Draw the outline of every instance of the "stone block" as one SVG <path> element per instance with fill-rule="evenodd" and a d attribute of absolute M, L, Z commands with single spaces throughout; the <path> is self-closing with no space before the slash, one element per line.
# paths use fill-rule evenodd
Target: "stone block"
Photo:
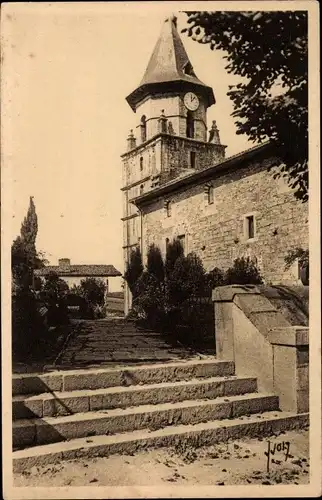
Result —
<path fill-rule="evenodd" d="M 250 398 L 237 400 L 232 402 L 233 408 L 233 417 L 255 413 L 260 413 L 266 411 L 278 410 L 279 405 L 279 401 L 277 396 L 261 396 L 257 398 Z"/>
<path fill-rule="evenodd" d="M 260 292 L 256 285 L 226 285 L 228 286 L 223 286 L 215 288 L 212 292 L 212 300 L 215 302 L 221 302 L 232 301 L 236 294 L 259 294 Z"/>
<path fill-rule="evenodd" d="M 308 327 L 300 327 L 288 325 L 280 325 L 279 327 L 272 325 L 271 331 L 269 333 L 269 340 L 272 344 L 276 344 L 294 346 L 308 346 L 309 342 L 308 333 Z"/>
<path fill-rule="evenodd" d="M 85 412 L 89 411 L 89 396 L 74 396 L 64 397 L 61 398 L 57 397 L 48 398 L 44 399 L 43 404 L 43 416 L 48 417 L 62 415 L 68 415 L 81 412 Z"/>
<path fill-rule="evenodd" d="M 296 358 L 296 349 L 292 347 L 280 345 L 273 345 L 274 355 L 274 392 L 279 395 L 280 407 L 283 411 L 297 411 L 297 397 L 296 393 L 297 389 Z"/>
<path fill-rule="evenodd" d="M 14 420 L 21 419 L 29 418 L 42 417 L 43 415 L 43 403 L 42 399 L 30 398 L 27 398 L 19 400 L 13 400 L 12 406 L 13 418 Z"/>
<path fill-rule="evenodd" d="M 308 388 L 304 390 L 300 389 L 297 390 L 297 412 L 300 413 L 304 413 L 309 412 L 309 392 Z"/>
<path fill-rule="evenodd" d="M 245 314 L 247 316 L 253 313 L 263 313 L 276 311 L 276 309 L 267 298 L 262 295 L 258 294 L 237 294 L 234 298 L 234 302 Z"/>
<path fill-rule="evenodd" d="M 308 394 L 309 392 L 309 364 L 308 364 L 300 366 L 298 364 L 296 369 L 297 375 L 297 385 L 298 389 L 303 390 L 305 390 Z"/>
<path fill-rule="evenodd" d="M 121 385 L 121 379 L 120 372 L 116 371 L 109 371 L 103 372 L 98 370 L 80 374 L 65 374 L 63 381 L 63 390 L 68 391 L 90 389 L 95 389 L 111 387 Z"/>
<path fill-rule="evenodd" d="M 271 330 L 277 327 L 285 326 L 288 327 L 289 325 L 288 321 L 284 317 L 281 313 L 274 311 L 269 311 L 265 312 L 260 312 L 258 313 L 254 312 L 249 314 L 249 319 L 258 330 L 262 334 L 269 338 Z"/>
<path fill-rule="evenodd" d="M 37 376 L 23 375 L 14 375 L 12 381 L 12 391 L 13 395 L 24 394 L 38 394 L 55 391 L 62 391 L 62 382 L 63 378 L 62 375 L 53 374 L 51 375 L 41 375 Z"/>
<path fill-rule="evenodd" d="M 250 393 L 257 391 L 257 382 L 256 378 L 235 378 L 237 379 L 225 380 L 224 383 L 224 391 L 223 395 L 225 396 Z"/>
<path fill-rule="evenodd" d="M 299 366 L 304 365 L 308 365 L 309 363 L 309 351 L 308 346 L 303 348 L 299 348 L 296 350 L 297 364 Z"/>
<path fill-rule="evenodd" d="M 234 361 L 234 337 L 232 309 L 233 305 L 232 302 L 228 303 L 223 302 L 214 304 L 215 310 L 216 353 L 217 359 L 220 359 L 230 361 Z"/>
<path fill-rule="evenodd" d="M 35 443 L 36 433 L 36 427 L 34 423 L 28 423 L 24 422 L 22 425 L 20 422 L 15 422 L 13 425 L 13 447 L 22 447 L 31 446 Z"/>

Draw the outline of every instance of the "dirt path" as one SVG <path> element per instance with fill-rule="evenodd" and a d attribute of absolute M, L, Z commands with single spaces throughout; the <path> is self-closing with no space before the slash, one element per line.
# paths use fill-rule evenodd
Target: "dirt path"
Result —
<path fill-rule="evenodd" d="M 190 448 L 182 449 L 167 449 L 152 450 L 136 454 L 132 456 L 127 455 L 67 462 L 58 465 L 35 468 L 15 476 L 14 482 L 15 486 L 134 486 L 153 486 L 165 484 L 194 485 L 300 484 L 309 484 L 309 434 L 308 430 L 287 432 L 277 437 L 270 438 L 271 450 L 275 445 L 290 442 L 289 457 L 285 462 L 285 451 L 277 451 L 271 456 L 269 473 L 267 473 L 267 457 L 264 452 L 268 450 L 268 440 L 246 440 L 194 450 Z"/>

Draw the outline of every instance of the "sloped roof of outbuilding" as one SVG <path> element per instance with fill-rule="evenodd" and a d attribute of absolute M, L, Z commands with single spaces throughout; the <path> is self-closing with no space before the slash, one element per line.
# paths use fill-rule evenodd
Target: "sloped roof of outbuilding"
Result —
<path fill-rule="evenodd" d="M 38 269 L 35 271 L 35 275 L 42 276 L 46 276 L 53 272 L 60 276 L 73 277 L 96 277 L 100 276 L 105 277 L 113 277 L 123 275 L 112 265 L 91 265 L 83 264 L 81 265 L 60 266 L 58 265 L 50 266 L 46 266 L 42 269 Z"/>

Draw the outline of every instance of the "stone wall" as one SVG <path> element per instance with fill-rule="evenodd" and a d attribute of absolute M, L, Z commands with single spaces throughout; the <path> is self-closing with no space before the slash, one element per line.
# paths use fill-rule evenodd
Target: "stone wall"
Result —
<path fill-rule="evenodd" d="M 211 180 L 214 202 L 209 205 L 206 192 L 209 181 L 196 184 L 166 195 L 166 199 L 172 202 L 171 218 L 167 216 L 164 206 L 165 196 L 144 206 L 143 229 L 143 247 L 147 248 L 153 241 L 165 251 L 165 241 L 179 235 L 185 235 L 186 247 L 187 252 L 194 251 L 201 257 L 207 270 L 217 267 L 227 269 L 236 257 L 249 256 L 257 260 L 257 264 L 267 283 L 285 283 L 294 284 L 299 282 L 297 265 L 285 272 L 284 258 L 288 249 L 298 246 L 308 249 L 308 211 L 307 204 L 303 204 L 295 198 L 292 191 L 283 180 L 275 180 L 272 173 L 267 170 L 268 166 L 277 162 L 272 158 L 264 158 L 260 161 L 253 160 L 232 171 L 222 174 L 214 174 Z M 256 236 L 250 240 L 245 229 L 246 216 L 254 216 Z"/>

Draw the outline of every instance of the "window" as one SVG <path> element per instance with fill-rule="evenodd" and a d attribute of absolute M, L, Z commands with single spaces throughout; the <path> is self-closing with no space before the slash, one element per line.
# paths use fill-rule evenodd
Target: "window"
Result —
<path fill-rule="evenodd" d="M 144 185 L 142 185 L 144 184 L 140 185 L 140 195 L 143 194 L 144 189 Z"/>
<path fill-rule="evenodd" d="M 190 166 L 191 168 L 195 168 L 196 162 L 196 152 L 192 151 L 190 153 Z"/>
<path fill-rule="evenodd" d="M 146 117 L 144 114 L 141 118 L 140 126 L 141 128 L 141 141 L 142 143 L 146 141 Z"/>
<path fill-rule="evenodd" d="M 165 242 L 166 244 L 166 251 L 168 249 L 169 243 L 169 238 L 166 238 Z"/>
<path fill-rule="evenodd" d="M 186 65 L 185 65 L 183 70 L 185 74 L 191 76 L 195 76 L 195 74 L 192 66 L 190 62 L 187 62 Z"/>
<path fill-rule="evenodd" d="M 143 157 L 140 157 L 140 171 L 143 171 Z"/>
<path fill-rule="evenodd" d="M 183 248 L 184 254 L 187 252 L 185 252 L 186 248 L 185 235 L 180 235 L 179 234 L 178 239 L 180 242 Z"/>
<path fill-rule="evenodd" d="M 214 189 L 212 185 L 209 185 L 207 191 L 207 198 L 208 204 L 213 204 L 214 202 Z"/>
<path fill-rule="evenodd" d="M 191 111 L 188 111 L 186 121 L 187 119 L 186 126 L 186 136 L 189 138 L 194 138 L 194 122 L 193 115 Z"/>
<path fill-rule="evenodd" d="M 171 203 L 170 201 L 166 201 L 165 204 L 166 213 L 167 217 L 171 217 Z"/>
<path fill-rule="evenodd" d="M 254 216 L 252 215 L 246 217 L 246 238 L 249 239 L 253 239 L 255 236 L 255 231 Z"/>

